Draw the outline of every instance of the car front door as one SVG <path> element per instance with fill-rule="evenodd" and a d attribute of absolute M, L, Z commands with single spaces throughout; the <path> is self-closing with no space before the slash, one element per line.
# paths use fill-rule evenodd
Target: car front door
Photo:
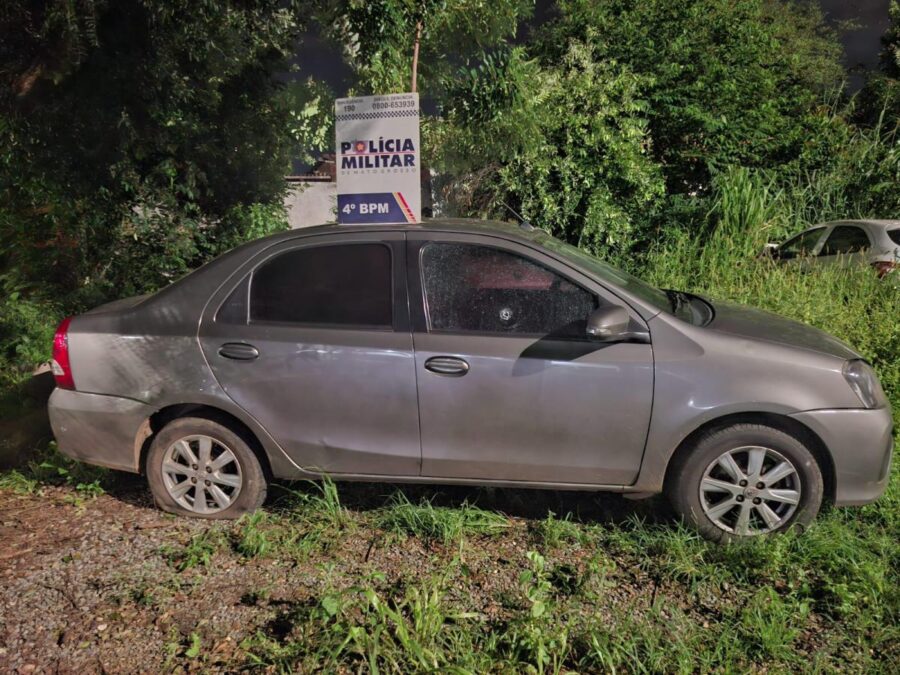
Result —
<path fill-rule="evenodd" d="M 604 343 L 586 338 L 586 317 L 600 304 L 625 304 L 584 274 L 555 261 L 537 249 L 500 238 L 448 233 L 409 233 L 408 252 L 422 448 L 422 476 L 518 482 L 623 485 L 632 483 L 638 474 L 650 419 L 653 382 L 652 345 L 634 342 Z M 637 315 L 628 308 L 636 327 L 647 328 Z"/>
<path fill-rule="evenodd" d="M 824 226 L 820 226 L 803 232 L 791 238 L 779 246 L 773 254 L 775 259 L 791 265 L 797 265 L 804 270 L 808 269 L 810 263 L 818 252 L 820 248 L 823 236 L 829 228 Z"/>
<path fill-rule="evenodd" d="M 407 305 L 404 237 L 402 233 L 350 232 L 337 235 L 312 236 L 280 244 L 252 261 L 230 286 L 222 289 L 208 305 L 200 329 L 201 345 L 214 374 L 229 396 L 261 424 L 299 466 L 310 471 L 332 474 L 419 475 L 420 453 L 414 359 Z"/>

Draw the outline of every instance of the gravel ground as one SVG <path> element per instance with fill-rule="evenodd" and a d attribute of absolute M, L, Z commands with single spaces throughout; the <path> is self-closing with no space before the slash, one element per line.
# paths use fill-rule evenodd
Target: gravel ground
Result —
<path fill-rule="evenodd" d="M 70 487 L 43 487 L 39 494 L 23 495 L 0 489 L 0 650 L 0 673 L 97 673 L 238 671 L 249 663 L 240 643 L 259 630 L 270 635 L 279 631 L 279 618 L 323 589 L 325 584 L 348 586 L 377 571 L 391 580 L 403 580 L 439 572 L 458 551 L 410 538 L 383 538 L 366 523 L 367 510 L 382 505 L 394 486 L 341 485 L 341 496 L 355 524 L 328 547 L 308 557 L 242 557 L 227 542 L 236 525 L 177 518 L 156 511 L 141 479 L 123 475 L 112 493 L 87 498 Z M 634 505 L 614 496 L 607 498 L 512 491 L 479 492 L 479 506 L 511 512 L 509 530 L 498 538 L 468 540 L 465 554 L 469 580 L 457 599 L 468 608 L 496 618 L 504 611 L 502 598 L 515 595 L 525 551 L 532 547 L 529 524 L 548 513 L 591 510 L 600 521 L 640 512 L 655 514 L 657 509 Z M 648 606 L 658 589 L 638 571 L 621 567 L 607 601 Z M 183 550 L 192 537 L 206 532 L 219 533 L 224 544 L 217 547 L 209 563 L 179 571 L 166 550 Z M 575 569 L 584 562 L 588 551 L 579 548 L 560 552 Z M 448 502 L 457 504 L 471 496 L 466 490 L 447 488 Z M 203 646 L 202 661 L 190 652 L 191 641 L 199 637 Z M 427 493 L 411 488 L 410 499 Z"/>

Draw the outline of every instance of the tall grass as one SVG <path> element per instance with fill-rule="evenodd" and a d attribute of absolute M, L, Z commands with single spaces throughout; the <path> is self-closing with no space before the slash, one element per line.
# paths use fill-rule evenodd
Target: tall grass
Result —
<path fill-rule="evenodd" d="M 396 492 L 387 506 L 380 510 L 375 520 L 375 525 L 389 533 L 402 536 L 413 535 L 428 541 L 438 541 L 445 545 L 460 541 L 463 537 L 473 535 L 500 535 L 510 522 L 500 514 L 478 508 L 466 502 L 455 508 L 434 506 L 430 500 L 424 498 L 418 503 L 410 502 L 403 492 Z"/>
<path fill-rule="evenodd" d="M 330 478 L 326 476 L 319 481 L 308 481 L 299 487 L 276 486 L 284 492 L 270 511 L 260 511 L 244 516 L 235 523 L 230 535 L 233 550 L 245 558 L 268 557 L 280 557 L 302 560 L 317 552 L 327 551 L 337 546 L 342 536 L 354 530 L 357 524 L 346 507 L 341 503 L 338 488 Z"/>
<path fill-rule="evenodd" d="M 711 227 L 698 235 L 678 231 L 657 245 L 643 261 L 639 273 L 650 282 L 662 287 L 692 291 L 717 299 L 728 300 L 760 307 L 821 328 L 845 341 L 874 364 L 895 407 L 900 399 L 900 288 L 895 284 L 878 280 L 871 269 L 863 265 L 851 267 L 780 264 L 758 255 L 767 241 L 778 240 L 811 224 L 800 219 L 817 212 L 806 189 L 778 187 L 772 178 L 739 168 L 717 176 L 709 217 Z M 819 211 L 828 211 L 832 204 L 829 200 Z"/>

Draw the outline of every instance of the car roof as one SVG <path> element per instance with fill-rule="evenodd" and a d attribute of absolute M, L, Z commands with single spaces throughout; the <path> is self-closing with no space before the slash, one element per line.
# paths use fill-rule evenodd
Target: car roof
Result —
<path fill-rule="evenodd" d="M 838 220 L 821 223 L 813 227 L 821 227 L 846 224 L 853 225 L 862 225 L 877 228 L 890 229 L 900 227 L 900 220 L 882 219 L 846 219 L 844 220 Z"/>
<path fill-rule="evenodd" d="M 199 296 L 208 296 L 234 271 L 250 258 L 260 252 L 284 242 L 299 241 L 309 237 L 330 234 L 349 234 L 361 232 L 403 232 L 428 231 L 499 235 L 505 239 L 528 243 L 550 236 L 545 232 L 529 225 L 518 225 L 496 221 L 449 219 L 428 219 L 424 224 L 374 224 L 352 225 L 326 224 L 283 231 L 245 242 L 209 262 L 148 297 L 144 304 L 177 302 L 184 297 L 177 294 L 176 289 L 188 283 L 195 287 Z"/>

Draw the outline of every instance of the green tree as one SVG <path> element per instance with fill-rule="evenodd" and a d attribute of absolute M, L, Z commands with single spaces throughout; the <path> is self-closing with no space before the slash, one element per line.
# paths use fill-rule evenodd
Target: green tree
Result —
<path fill-rule="evenodd" d="M 16 44 L 3 50 L 0 68 L 4 89 L 0 111 L 0 236 L 4 244 L 3 268 L 25 286 L 50 283 L 56 293 L 89 293 L 87 301 L 155 288 L 217 251 L 243 238 L 266 210 L 253 204 L 278 204 L 284 189 L 283 177 L 299 142 L 310 128 L 301 123 L 317 99 L 303 83 L 287 88 L 275 75 L 284 70 L 305 22 L 301 4 L 268 0 L 221 2 L 211 0 L 33 0 L 6 6 L 2 21 L 7 34 L 17 21 L 25 30 L 14 31 Z"/>
<path fill-rule="evenodd" d="M 316 17 L 328 34 L 343 48 L 346 61 L 355 72 L 360 93 L 387 93 L 408 91 L 411 83 L 413 50 L 416 35 L 420 33 L 419 76 L 419 89 L 431 96 L 439 97 L 444 75 L 474 55 L 480 54 L 515 36 L 521 22 L 530 15 L 535 0 L 320 0 Z"/>
<path fill-rule="evenodd" d="M 513 210 L 553 233 L 594 251 L 626 250 L 639 242 L 664 192 L 662 174 L 651 158 L 645 103 L 640 96 L 643 78 L 616 62 L 599 60 L 591 43 L 572 38 L 555 64 L 540 65 L 517 49 L 461 76 L 456 96 L 449 96 L 442 123 L 435 123 L 431 139 L 436 165 L 454 177 L 446 187 L 447 206 L 456 211 L 510 219 Z"/>
<path fill-rule="evenodd" d="M 900 1 L 896 0 L 891 0 L 889 7 L 889 13 L 891 24 L 882 39 L 883 47 L 881 55 L 881 61 L 883 70 L 886 75 L 895 79 L 900 79 Z"/>
<path fill-rule="evenodd" d="M 864 86 L 857 98 L 857 121 L 870 127 L 875 126 L 890 130 L 900 125 L 900 0 L 891 0 L 889 7 L 890 25 L 882 38 L 881 70 L 870 73 Z"/>
<path fill-rule="evenodd" d="M 560 0 L 560 17 L 540 33 L 534 53 L 545 63 L 554 63 L 564 52 L 569 38 L 581 39 L 593 45 L 597 58 L 625 64 L 645 82 L 640 94 L 646 102 L 653 154 L 663 169 L 669 192 L 680 195 L 709 189 L 711 169 L 733 164 L 770 167 L 791 160 L 809 133 L 811 115 L 823 91 L 841 82 L 840 46 L 813 5 L 773 0 L 685 0 L 675 3 L 664 0 Z"/>
<path fill-rule="evenodd" d="M 831 122 L 819 107 L 825 95 L 841 82 L 840 45 L 814 5 L 761 0 L 686 0 L 677 4 L 663 0 L 559 0 L 555 20 L 537 29 L 523 46 L 484 54 L 479 65 L 462 69 L 449 81 L 440 117 L 429 122 L 427 138 L 437 167 L 447 174 L 446 200 L 453 212 L 509 216 L 505 203 L 557 234 L 606 254 L 640 249 L 668 219 L 705 221 L 705 201 L 715 171 L 731 165 L 772 168 L 793 166 L 815 134 Z"/>

